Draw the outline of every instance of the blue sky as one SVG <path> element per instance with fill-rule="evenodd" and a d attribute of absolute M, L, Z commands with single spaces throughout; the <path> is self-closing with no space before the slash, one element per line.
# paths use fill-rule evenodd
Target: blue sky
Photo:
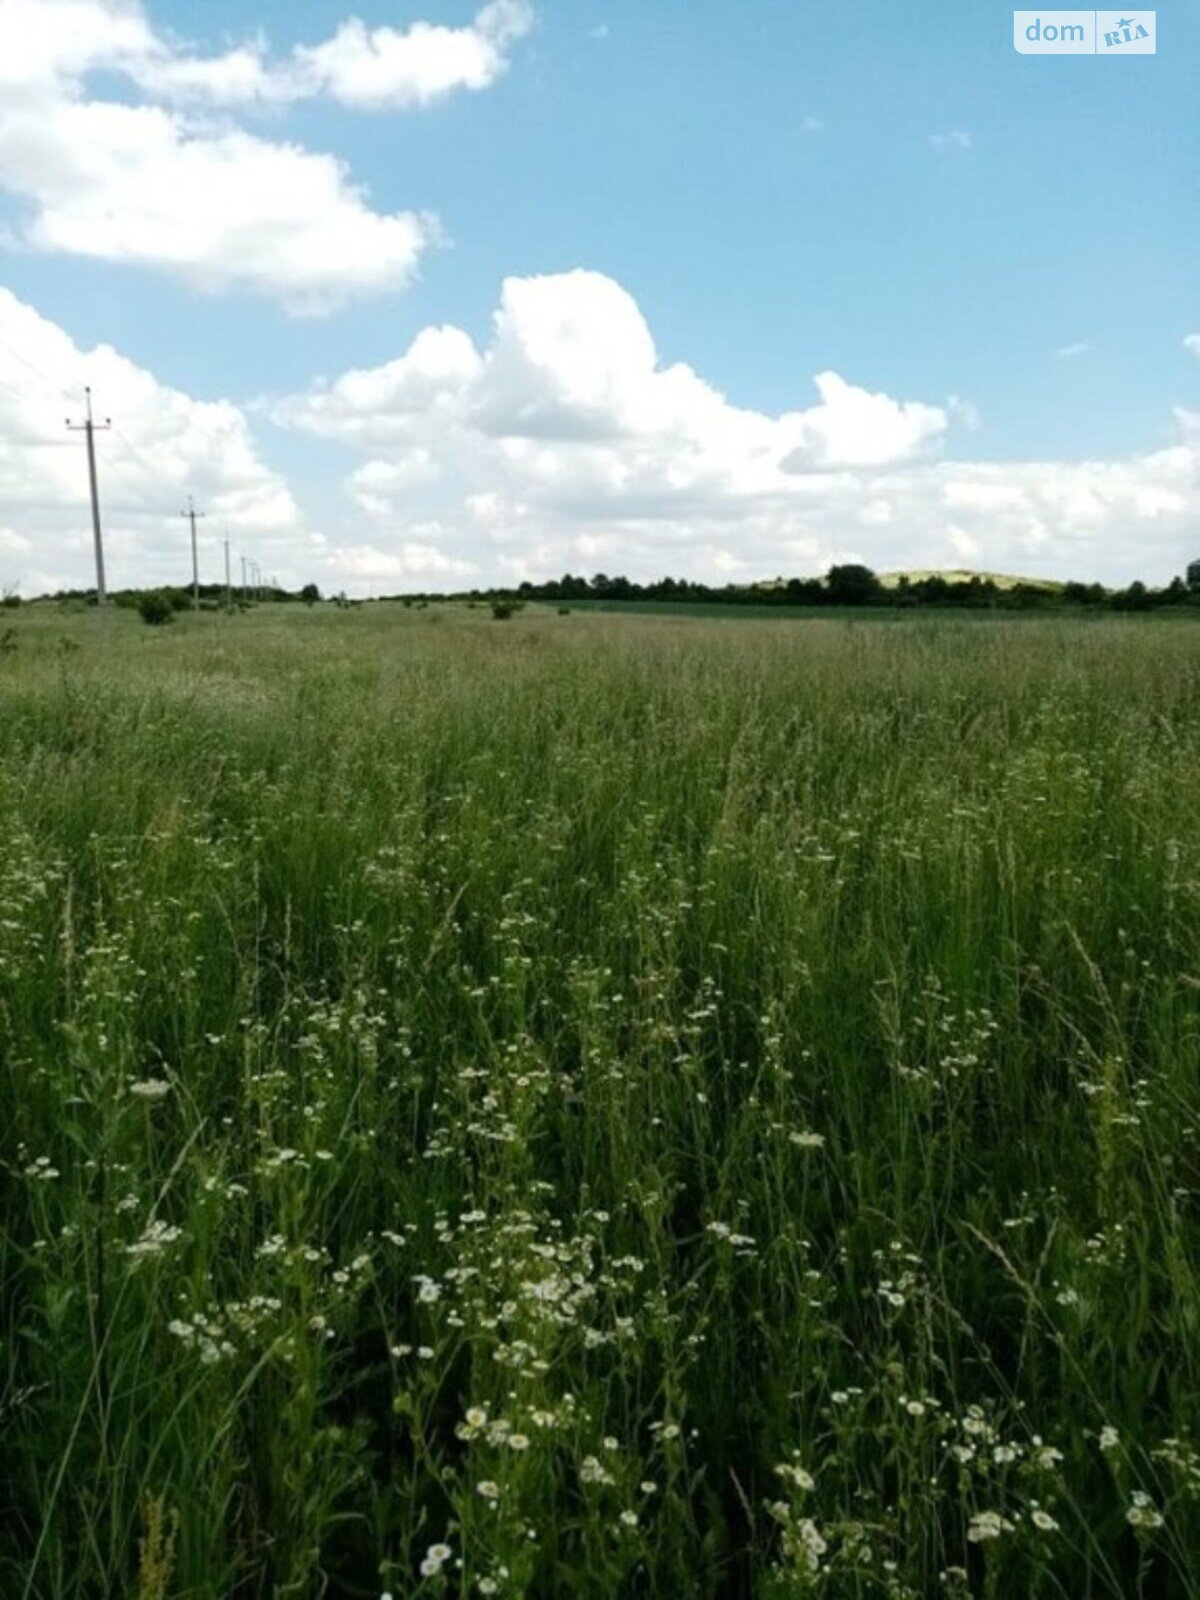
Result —
<path fill-rule="evenodd" d="M 164 83 L 162 61 L 214 59 L 257 35 L 268 64 L 338 36 L 351 14 L 392 44 L 416 23 L 470 30 L 479 7 L 441 4 L 37 0 L 42 9 L 78 3 L 117 13 L 153 42 L 6 88 L 0 69 L 0 282 L 20 306 L 0 328 L 0 378 L 8 349 L 69 390 L 99 344 L 192 403 L 231 401 L 270 511 L 261 514 L 233 465 L 203 482 L 205 413 L 194 444 L 179 439 L 179 493 L 195 478 L 243 544 L 260 539 L 272 564 L 364 590 L 502 579 L 571 568 L 757 577 L 854 554 L 879 566 L 998 566 L 1089 577 L 1165 579 L 1200 548 L 1195 449 L 1200 360 L 1183 342 L 1199 330 L 1196 85 L 1200 32 L 1194 7 L 1160 8 L 1157 55 L 1130 59 L 1028 57 L 1012 50 L 1012 10 L 976 0 L 911 9 L 860 0 L 829 8 L 718 0 L 519 0 L 487 84 L 368 106 L 350 80 L 279 94 L 194 96 Z M 193 195 L 184 165 L 170 249 L 95 242 L 90 197 L 109 177 L 59 176 L 66 136 L 37 147 L 35 181 L 21 163 L 34 129 L 84 104 L 158 109 L 192 145 L 231 133 L 337 157 L 374 214 L 436 213 L 442 237 L 423 242 L 414 269 L 297 306 L 306 261 L 250 284 L 187 261 L 189 215 L 220 224 L 222 184 L 205 178 Z M 445 429 L 417 428 L 387 385 L 368 404 L 319 402 L 347 371 L 385 369 L 426 329 L 450 325 L 469 337 L 484 367 L 454 376 Z M 113 504 L 131 561 L 159 570 L 155 504 L 137 458 L 162 444 L 140 421 L 143 395 L 122 427 L 129 504 Z M 0 501 L 0 528 L 63 527 L 53 562 L 25 561 L 30 574 L 71 574 L 83 559 L 58 462 L 39 511 L 35 483 Z M 630 364 L 576 384 L 591 358 L 575 339 L 543 349 L 546 320 L 563 316 Z M 852 404 L 857 391 L 918 410 L 883 443 L 862 442 L 892 414 Z M 742 426 L 708 403 L 708 390 L 760 419 L 733 460 L 726 443 Z M 706 387 L 678 403 L 651 380 L 678 363 Z M 550 285 L 493 325 L 506 279 Z M 851 387 L 841 412 L 819 405 L 813 376 L 830 371 Z M 559 419 L 522 432 L 535 386 Z M 121 173 L 112 204 L 137 207 L 129 173 Z M 757 470 L 773 449 L 796 484 Z M 28 0 L 0 0 L 0 47 L 5 25 Z M 647 373 L 632 318 L 654 339 Z M 5 92 L 18 129 L 4 150 Z M 487 450 L 471 447 L 481 406 Z"/>

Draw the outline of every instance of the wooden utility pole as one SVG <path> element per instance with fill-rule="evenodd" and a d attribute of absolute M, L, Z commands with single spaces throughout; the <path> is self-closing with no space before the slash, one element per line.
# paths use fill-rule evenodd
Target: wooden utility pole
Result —
<path fill-rule="evenodd" d="M 203 518 L 207 513 L 195 511 L 191 494 L 189 494 L 187 510 L 179 513 L 190 521 L 191 547 L 193 574 L 193 601 L 194 609 L 197 613 L 200 608 L 198 574 L 198 563 L 196 525 L 197 516 Z"/>
<path fill-rule="evenodd" d="M 107 601 L 94 440 L 94 433 L 111 428 L 111 421 L 107 417 L 101 425 L 94 422 L 92 412 L 90 387 L 85 387 L 86 409 L 86 421 L 74 425 L 68 418 L 66 425 L 71 431 L 84 431 L 86 438 L 93 528 L 98 607 L 105 608 Z"/>
<path fill-rule="evenodd" d="M 228 610 L 232 610 L 232 593 L 230 567 L 230 540 L 225 536 L 224 543 L 226 605 Z"/>

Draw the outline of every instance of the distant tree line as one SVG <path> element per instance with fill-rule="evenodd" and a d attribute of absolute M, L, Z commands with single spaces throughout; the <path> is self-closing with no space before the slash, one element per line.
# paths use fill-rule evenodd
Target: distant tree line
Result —
<path fill-rule="evenodd" d="M 310 583 L 294 591 L 275 585 L 259 585 L 244 589 L 235 584 L 229 592 L 224 584 L 202 584 L 197 588 L 201 608 L 211 610 L 224 608 L 231 598 L 233 606 L 245 605 L 253 601 L 314 604 L 322 599 L 321 592 L 316 584 Z M 193 609 L 194 599 L 192 586 L 167 586 L 151 590 L 141 589 L 109 590 L 108 599 L 118 609 L 141 610 L 146 596 L 152 593 L 174 612 L 181 612 Z M 81 589 L 60 589 L 42 598 L 63 603 L 95 605 L 97 597 L 95 588 Z M 2 604 L 20 604 L 19 597 L 10 591 L 4 595 Z M 331 597 L 340 604 L 343 596 Z"/>
<path fill-rule="evenodd" d="M 789 608 L 948 608 L 1019 611 L 1093 610 L 1142 612 L 1171 607 L 1200 608 L 1200 577 L 1194 563 L 1187 582 L 1180 575 L 1160 589 L 1136 580 L 1124 588 L 1110 589 L 1098 583 L 1000 582 L 986 575 L 957 576 L 933 573 L 885 582 L 870 568 L 855 562 L 831 565 L 825 576 L 783 579 L 755 584 L 714 586 L 697 581 L 669 576 L 646 583 L 601 573 L 589 577 L 569 575 L 539 583 L 524 581 L 515 588 L 474 589 L 453 594 L 423 592 L 381 597 L 411 604 L 453 600 L 496 606 L 528 601 L 552 603 L 564 608 L 579 602 L 647 602 Z M 254 601 L 316 604 L 323 596 L 311 582 L 294 591 L 277 586 L 260 586 L 246 593 L 235 585 L 231 595 L 235 607 Z M 192 588 L 179 586 L 154 590 L 174 612 L 193 607 Z M 200 584 L 201 609 L 218 610 L 228 602 L 224 584 Z M 95 589 L 68 589 L 46 597 L 63 603 L 96 604 Z M 145 590 L 110 592 L 112 602 L 120 608 L 141 609 Z M 337 605 L 359 604 L 340 594 L 329 597 Z M 3 604 L 20 604 L 12 592 L 4 594 Z"/>
<path fill-rule="evenodd" d="M 457 598 L 489 603 L 510 594 L 524 600 L 559 604 L 590 601 L 719 604 L 788 608 L 945 607 L 968 609 L 1037 610 L 1079 609 L 1143 611 L 1169 606 L 1200 606 L 1200 583 L 1191 587 L 1179 576 L 1165 588 L 1153 589 L 1139 581 L 1113 591 L 1097 583 L 999 583 L 990 577 L 975 575 L 958 579 L 935 573 L 885 584 L 868 566 L 852 563 L 832 565 L 824 577 L 793 578 L 764 584 L 711 586 L 697 581 L 668 577 L 642 584 L 625 577 L 597 574 L 589 578 L 570 574 L 538 584 L 523 581 L 515 590 L 473 590 Z"/>

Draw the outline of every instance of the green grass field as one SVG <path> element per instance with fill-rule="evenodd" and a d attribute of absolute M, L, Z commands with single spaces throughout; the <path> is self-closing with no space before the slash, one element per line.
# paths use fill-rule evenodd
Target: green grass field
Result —
<path fill-rule="evenodd" d="M 3 1055 L 0 1590 L 5 1600 L 426 1596 L 606 1597 L 1183 1597 L 1200 1590 L 1200 630 L 1121 620 L 835 622 L 783 628 L 660 618 L 376 606 L 183 617 L 171 628 L 26 606 L 0 624 L 0 1040 Z"/>
<path fill-rule="evenodd" d="M 736 603 L 674 600 L 604 600 L 583 599 L 565 602 L 569 614 L 608 613 L 647 617 L 676 617 L 697 620 L 766 620 L 792 623 L 835 620 L 863 620 L 863 608 L 826 607 L 819 611 L 805 607 L 741 601 Z M 897 606 L 876 608 L 870 619 L 875 622 L 906 621 L 909 614 Z"/>

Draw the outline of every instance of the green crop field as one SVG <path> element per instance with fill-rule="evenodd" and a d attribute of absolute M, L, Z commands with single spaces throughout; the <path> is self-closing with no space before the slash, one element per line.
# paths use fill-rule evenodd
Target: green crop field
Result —
<path fill-rule="evenodd" d="M 37 606 L 0 614 L 0 1263 L 0 1593 L 8 1600 L 256 1600 L 260 1597 L 856 1597 L 1189 1597 L 1200 1582 L 1200 629 L 1124 620 L 834 622 L 774 628 L 697 619 L 378 606 L 186 616 L 166 628 Z"/>

